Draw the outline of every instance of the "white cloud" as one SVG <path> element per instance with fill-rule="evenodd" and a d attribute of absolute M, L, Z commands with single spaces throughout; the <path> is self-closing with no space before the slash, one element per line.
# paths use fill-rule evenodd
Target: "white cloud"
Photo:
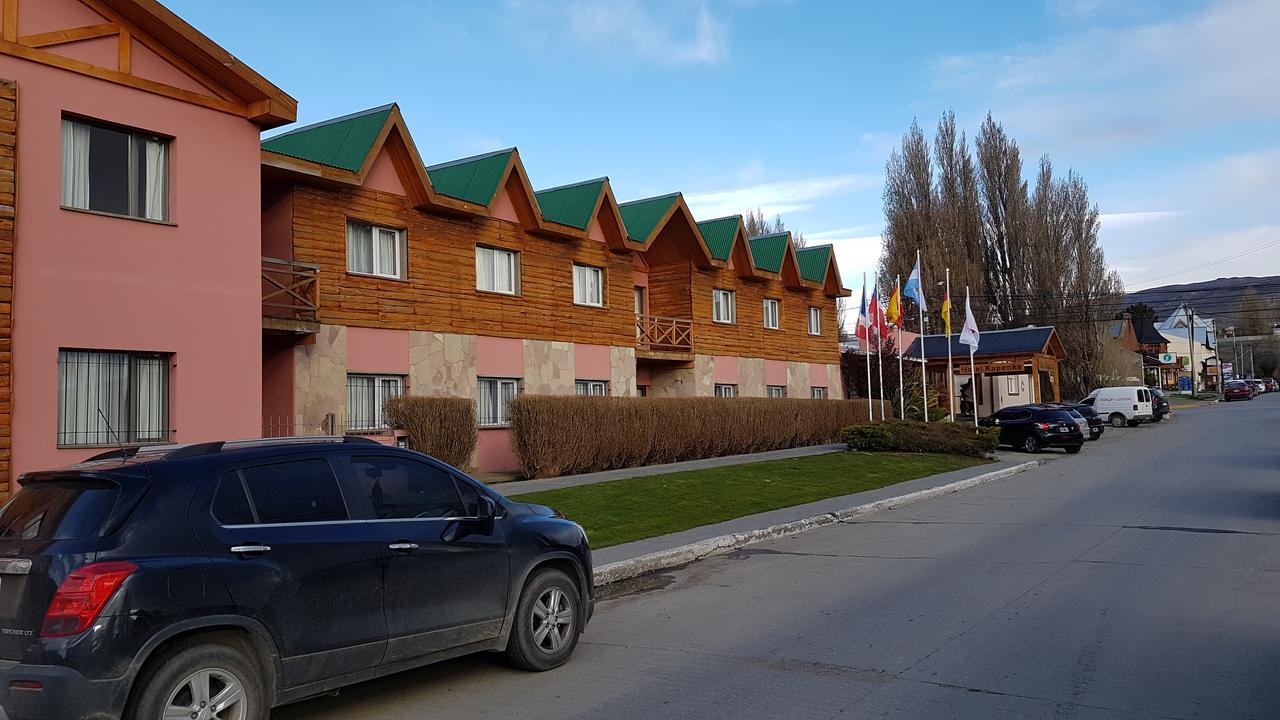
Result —
<path fill-rule="evenodd" d="M 1280 86 L 1280 44 L 1274 39 L 1274 29 L 1280 26 L 1280 3 L 1270 0 L 1225 0 L 1197 13 L 1162 22 L 1089 29 L 1045 46 L 1019 46 L 1000 52 L 956 55 L 940 58 L 935 65 L 936 82 L 943 88 L 982 93 L 989 106 L 1021 136 L 1037 135 L 1047 142 L 1097 145 L 1149 141 L 1168 134 L 1241 120 L 1280 117 L 1280 94 L 1260 90 Z"/>
<path fill-rule="evenodd" d="M 1193 235 L 1169 242 L 1157 252 L 1123 255 L 1112 258 L 1114 267 L 1120 272 L 1129 291 L 1150 287 L 1193 282 L 1215 277 L 1280 275 L 1280 244 L 1280 225 L 1268 224 L 1235 231 Z"/>
<path fill-rule="evenodd" d="M 530 0 L 507 0 L 507 10 L 514 15 L 512 26 L 523 34 L 532 27 L 538 27 L 548 43 L 557 44 L 563 41 L 562 36 L 611 58 L 625 57 L 635 60 L 665 65 L 713 64 L 723 61 L 728 56 L 728 26 L 712 15 L 706 4 L 668 3 L 660 6 L 635 0 L 574 0 L 570 2 L 541 3 Z"/>
<path fill-rule="evenodd" d="M 1099 219 L 1103 227 L 1112 228 L 1145 224 L 1174 218 L 1184 214 L 1180 211 L 1142 211 L 1138 212 L 1126 212 L 1100 213 Z"/>
<path fill-rule="evenodd" d="M 816 201 L 847 194 L 869 188 L 878 187 L 880 181 L 878 177 L 850 174 L 757 184 L 736 188 L 687 194 L 685 198 L 696 216 L 704 218 L 717 217 L 744 212 L 749 209 L 759 208 L 766 217 L 802 212 L 815 206 Z"/>

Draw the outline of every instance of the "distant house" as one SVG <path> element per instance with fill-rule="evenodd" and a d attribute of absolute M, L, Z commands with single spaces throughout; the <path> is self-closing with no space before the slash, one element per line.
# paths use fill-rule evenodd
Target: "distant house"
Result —
<path fill-rule="evenodd" d="M 953 380 L 950 384 L 958 414 L 968 414 L 969 404 L 975 402 L 978 415 L 987 415 L 1005 406 L 1061 400 L 1058 365 L 1066 356 L 1065 349 L 1054 327 L 1034 327 L 983 331 L 971 368 L 968 347 L 959 343 L 959 335 L 930 335 L 918 338 L 907 347 L 906 358 L 920 358 L 922 344 L 926 359 L 929 388 L 939 397 L 946 397 L 948 390 L 947 368 L 948 340 L 951 347 Z"/>
<path fill-rule="evenodd" d="M 1163 321 L 1155 325 L 1168 344 L 1168 352 L 1177 355 L 1176 383 L 1180 389 L 1191 389 L 1193 381 L 1195 389 L 1217 390 L 1219 383 L 1219 375 L 1215 323 L 1212 318 L 1203 318 L 1197 315 L 1185 305 L 1180 305 Z"/>

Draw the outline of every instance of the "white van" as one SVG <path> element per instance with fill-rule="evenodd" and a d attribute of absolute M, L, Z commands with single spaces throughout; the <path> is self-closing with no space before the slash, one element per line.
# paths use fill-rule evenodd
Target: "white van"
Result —
<path fill-rule="evenodd" d="M 1092 405 L 1098 416 L 1105 419 L 1114 427 L 1135 426 L 1142 422 L 1150 422 L 1153 418 L 1153 396 L 1148 388 L 1135 386 L 1101 388 L 1093 391 L 1082 403 Z"/>

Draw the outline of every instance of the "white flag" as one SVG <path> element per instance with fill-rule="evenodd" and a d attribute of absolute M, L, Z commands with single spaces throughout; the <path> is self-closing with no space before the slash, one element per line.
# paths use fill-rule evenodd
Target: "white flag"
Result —
<path fill-rule="evenodd" d="M 957 342 L 970 346 L 971 349 L 976 351 L 979 345 L 979 330 L 970 305 L 968 288 L 966 288 L 966 310 L 964 323 Z"/>

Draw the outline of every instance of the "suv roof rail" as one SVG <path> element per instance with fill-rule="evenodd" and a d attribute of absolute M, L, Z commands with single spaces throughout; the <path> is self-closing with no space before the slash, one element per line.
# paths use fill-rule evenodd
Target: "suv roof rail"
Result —
<path fill-rule="evenodd" d="M 178 459 L 215 454 L 225 450 L 282 445 L 301 445 L 327 443 L 360 444 L 382 445 L 376 440 L 367 436 L 349 435 L 312 435 L 266 438 L 256 438 L 198 443 L 170 444 L 126 447 L 101 453 L 86 459 L 83 463 L 115 459 L 125 460 L 141 456 L 162 455 L 166 459 Z"/>

